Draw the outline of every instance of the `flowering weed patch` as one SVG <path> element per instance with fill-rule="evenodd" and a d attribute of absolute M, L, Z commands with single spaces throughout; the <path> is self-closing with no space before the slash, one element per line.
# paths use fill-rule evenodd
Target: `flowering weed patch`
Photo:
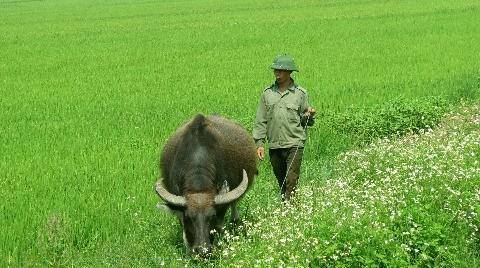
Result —
<path fill-rule="evenodd" d="M 300 189 L 294 202 L 282 206 L 258 207 L 252 211 L 250 219 L 244 226 L 247 230 L 247 236 L 226 236 L 216 264 L 229 265 L 237 267 L 342 267 L 382 266 L 387 267 L 425 266 L 470 267 L 479 262 L 480 240 L 480 162 L 480 124 L 479 107 L 472 107 L 450 115 L 439 128 L 393 140 L 383 139 L 366 148 L 341 154 L 335 174 L 319 183 L 314 182 Z"/>

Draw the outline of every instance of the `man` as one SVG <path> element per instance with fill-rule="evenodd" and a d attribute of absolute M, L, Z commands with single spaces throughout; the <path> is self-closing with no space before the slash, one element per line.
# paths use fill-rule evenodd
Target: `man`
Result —
<path fill-rule="evenodd" d="M 308 95 L 305 89 L 296 84 L 290 76 L 293 71 L 298 71 L 293 58 L 288 55 L 284 54 L 276 57 L 270 67 L 273 71 L 276 80 L 275 83 L 265 89 L 259 102 L 253 132 L 253 137 L 257 146 L 257 155 L 260 160 L 264 160 L 265 153 L 264 144 L 268 138 L 269 146 L 269 155 L 273 170 L 281 190 L 282 201 L 289 200 L 294 193 L 300 174 L 300 169 L 306 137 L 306 126 L 313 126 L 315 118 L 315 110 L 309 106 L 309 102 Z"/>

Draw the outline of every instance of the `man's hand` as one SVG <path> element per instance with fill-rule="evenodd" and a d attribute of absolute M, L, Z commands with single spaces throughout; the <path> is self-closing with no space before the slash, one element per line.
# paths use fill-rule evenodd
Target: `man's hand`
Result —
<path fill-rule="evenodd" d="M 308 110 L 305 114 L 311 118 L 314 118 L 316 113 L 315 109 L 314 109 L 310 106 L 309 105 Z"/>
<path fill-rule="evenodd" d="M 264 159 L 265 150 L 264 147 L 258 147 L 257 151 L 257 155 L 259 159 L 263 161 Z"/>

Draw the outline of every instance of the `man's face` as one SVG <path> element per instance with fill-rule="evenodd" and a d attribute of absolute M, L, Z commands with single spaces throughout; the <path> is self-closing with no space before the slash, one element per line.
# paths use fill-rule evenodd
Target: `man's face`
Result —
<path fill-rule="evenodd" d="M 287 81 L 290 77 L 290 75 L 292 72 L 293 71 L 284 70 L 280 70 L 274 69 L 273 72 L 277 82 L 280 83 Z"/>

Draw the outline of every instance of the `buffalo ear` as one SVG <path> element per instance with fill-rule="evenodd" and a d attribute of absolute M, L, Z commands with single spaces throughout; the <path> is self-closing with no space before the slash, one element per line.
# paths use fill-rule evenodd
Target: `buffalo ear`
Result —
<path fill-rule="evenodd" d="M 172 205 L 180 207 L 185 207 L 187 206 L 187 202 L 184 196 L 178 196 L 171 193 L 166 189 L 165 188 L 163 183 L 163 179 L 159 179 L 155 184 L 154 188 L 158 195 L 164 200 L 171 205 Z"/>
<path fill-rule="evenodd" d="M 234 201 L 238 199 L 244 194 L 248 187 L 248 182 L 249 182 L 246 171 L 244 169 L 243 172 L 243 178 L 240 184 L 234 189 L 233 190 L 226 193 L 216 195 L 214 201 L 216 205 L 220 205 L 227 204 Z"/>
<path fill-rule="evenodd" d="M 165 213 L 177 216 L 181 216 L 182 212 L 177 210 L 175 210 L 171 208 L 167 205 L 162 203 L 157 203 L 156 208 Z"/>
<path fill-rule="evenodd" d="M 165 213 L 173 213 L 173 210 L 171 209 L 166 205 L 162 203 L 157 203 L 156 208 Z"/>
<path fill-rule="evenodd" d="M 230 190 L 229 186 L 227 181 L 225 180 L 223 184 L 221 189 L 220 190 L 218 194 L 225 194 L 229 192 Z"/>

